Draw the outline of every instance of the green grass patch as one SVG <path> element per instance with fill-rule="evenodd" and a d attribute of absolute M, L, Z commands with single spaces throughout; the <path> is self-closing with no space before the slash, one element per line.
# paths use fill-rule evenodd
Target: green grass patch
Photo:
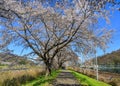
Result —
<path fill-rule="evenodd" d="M 8 66 L 6 65 L 1 65 L 0 63 L 0 69 L 5 68 Z"/>
<path fill-rule="evenodd" d="M 50 82 L 56 78 L 60 71 L 58 70 L 56 71 L 52 71 L 51 75 L 50 75 L 46 77 L 44 76 L 46 75 L 43 75 L 34 80 L 27 83 L 28 84 L 21 85 L 24 86 L 50 86 Z"/>
<path fill-rule="evenodd" d="M 85 75 L 78 73 L 74 71 L 71 71 L 74 76 L 79 80 L 81 85 L 84 86 L 112 86 L 108 84 L 100 81 L 98 81 Z"/>

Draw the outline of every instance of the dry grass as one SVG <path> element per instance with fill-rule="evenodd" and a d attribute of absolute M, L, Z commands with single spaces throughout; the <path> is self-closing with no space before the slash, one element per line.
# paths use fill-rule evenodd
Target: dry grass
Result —
<path fill-rule="evenodd" d="M 32 69 L 24 70 L 18 70 L 14 71 L 0 72 L 0 86 L 20 86 L 22 84 L 27 82 L 28 81 L 32 80 L 36 78 L 44 73 L 44 70 L 40 68 L 30 68 Z"/>

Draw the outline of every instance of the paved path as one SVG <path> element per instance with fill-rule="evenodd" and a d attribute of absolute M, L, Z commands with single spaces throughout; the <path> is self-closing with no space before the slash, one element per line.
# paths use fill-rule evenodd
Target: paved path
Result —
<path fill-rule="evenodd" d="M 66 70 L 62 70 L 62 71 L 58 76 L 53 82 L 53 86 L 80 86 L 79 83 L 76 79 L 71 73 L 70 71 Z"/>

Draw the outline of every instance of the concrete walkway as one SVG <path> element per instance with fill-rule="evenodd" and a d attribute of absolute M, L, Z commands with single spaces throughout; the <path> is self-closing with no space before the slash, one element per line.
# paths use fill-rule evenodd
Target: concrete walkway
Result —
<path fill-rule="evenodd" d="M 81 86 L 77 80 L 71 73 L 70 71 L 66 70 L 62 70 L 62 71 L 58 76 L 53 82 L 53 86 Z"/>

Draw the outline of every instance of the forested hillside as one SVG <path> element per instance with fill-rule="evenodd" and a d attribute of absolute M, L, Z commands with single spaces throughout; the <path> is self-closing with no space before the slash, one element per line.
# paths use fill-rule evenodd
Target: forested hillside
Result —
<path fill-rule="evenodd" d="M 111 53 L 105 54 L 107 55 L 99 56 L 98 59 L 98 64 L 111 64 L 116 65 L 120 64 L 120 49 L 115 51 L 114 51 Z"/>
<path fill-rule="evenodd" d="M 12 65 L 19 64 L 20 65 L 33 64 L 33 62 L 24 57 L 12 54 L 8 53 L 0 53 L 0 64 L 10 65 L 14 64 Z"/>

